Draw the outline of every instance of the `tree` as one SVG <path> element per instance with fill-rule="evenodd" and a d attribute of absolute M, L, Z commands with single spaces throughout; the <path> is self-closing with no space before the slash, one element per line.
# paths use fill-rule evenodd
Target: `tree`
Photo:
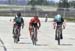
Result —
<path fill-rule="evenodd" d="M 46 0 L 32 0 L 27 3 L 30 5 L 48 5 L 50 3 Z"/>
<path fill-rule="evenodd" d="M 32 0 L 28 2 L 28 5 L 36 5 L 36 1 L 34 0 Z"/>
<path fill-rule="evenodd" d="M 30 0 L 28 3 L 28 5 L 32 5 L 32 8 L 30 9 L 34 10 L 35 8 L 35 7 L 37 0 Z"/>
<path fill-rule="evenodd" d="M 28 5 L 32 5 L 32 8 L 30 9 L 34 10 L 35 9 L 35 5 L 48 5 L 49 4 L 47 0 L 30 0 L 28 3 Z"/>
<path fill-rule="evenodd" d="M 68 0 L 60 0 L 59 5 L 58 3 L 58 7 L 63 8 L 69 8 L 70 6 Z"/>
<path fill-rule="evenodd" d="M 17 0 L 8 0 L 8 4 L 16 4 Z"/>
<path fill-rule="evenodd" d="M 75 8 L 75 1 L 71 1 L 69 2 L 70 6 L 71 7 Z"/>

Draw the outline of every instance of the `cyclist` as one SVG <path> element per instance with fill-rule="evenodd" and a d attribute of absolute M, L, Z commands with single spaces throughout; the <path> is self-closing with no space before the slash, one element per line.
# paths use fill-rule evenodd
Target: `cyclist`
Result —
<path fill-rule="evenodd" d="M 17 16 L 14 18 L 13 23 L 14 21 L 13 30 L 13 35 L 14 33 L 14 29 L 17 25 L 19 29 L 19 37 L 20 35 L 21 25 L 23 29 L 24 27 L 24 21 L 22 17 L 21 18 L 21 13 L 19 12 L 17 12 Z M 19 42 L 19 39 L 18 40 Z"/>
<path fill-rule="evenodd" d="M 49 21 L 48 20 L 48 14 L 45 14 L 45 22 Z"/>
<path fill-rule="evenodd" d="M 31 37 L 32 26 L 34 26 L 36 29 L 36 41 L 37 39 L 37 30 L 40 28 L 41 24 L 39 19 L 38 16 L 34 16 L 30 21 L 29 23 L 29 27 L 30 37 Z"/>
<path fill-rule="evenodd" d="M 65 25 L 64 18 L 59 14 L 57 14 L 54 18 L 54 22 L 53 20 L 54 24 L 53 22 L 54 29 L 55 29 L 57 25 L 61 25 L 61 28 L 63 25 L 63 29 L 65 29 Z M 56 28 L 55 35 L 55 40 L 57 40 L 57 32 L 56 34 L 57 29 Z M 60 38 L 63 39 L 62 32 L 61 33 Z"/>

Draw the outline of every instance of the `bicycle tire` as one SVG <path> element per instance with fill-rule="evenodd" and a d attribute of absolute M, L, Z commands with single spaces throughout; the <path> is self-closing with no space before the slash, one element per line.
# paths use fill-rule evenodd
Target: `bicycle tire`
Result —
<path fill-rule="evenodd" d="M 34 33 L 32 36 L 32 41 L 33 45 L 36 45 L 36 40 L 34 36 Z"/>
<path fill-rule="evenodd" d="M 18 39 L 20 37 L 16 34 L 18 34 L 18 29 L 16 27 L 14 31 L 15 32 L 14 37 L 14 43 L 18 43 Z"/>
<path fill-rule="evenodd" d="M 35 33 L 36 35 L 35 29 L 34 27 L 32 37 L 32 41 L 33 45 L 36 45 L 36 40 Z"/>
<path fill-rule="evenodd" d="M 58 45 L 60 45 L 60 34 L 58 32 Z"/>
<path fill-rule="evenodd" d="M 58 29 L 57 30 L 57 37 L 58 45 L 60 45 L 60 38 L 61 40 L 60 36 L 61 32 L 60 28 Z"/>

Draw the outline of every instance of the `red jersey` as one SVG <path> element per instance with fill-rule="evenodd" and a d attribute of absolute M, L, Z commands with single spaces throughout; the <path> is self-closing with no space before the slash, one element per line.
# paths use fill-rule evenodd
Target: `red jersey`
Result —
<path fill-rule="evenodd" d="M 38 23 L 40 27 L 40 20 L 37 18 L 38 19 L 32 18 L 29 23 L 30 26 L 32 23 Z"/>

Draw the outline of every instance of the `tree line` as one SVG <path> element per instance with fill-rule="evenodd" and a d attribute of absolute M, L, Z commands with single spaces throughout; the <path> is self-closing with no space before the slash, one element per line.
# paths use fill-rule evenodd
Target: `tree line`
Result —
<path fill-rule="evenodd" d="M 68 0 L 61 0 L 57 3 L 51 2 L 46 1 L 48 0 L 32 0 L 28 2 L 28 5 L 33 5 L 31 6 L 36 5 L 52 5 L 50 4 L 55 5 L 56 3 L 58 7 L 63 8 L 67 8 L 71 7 L 75 8 L 75 1 L 72 1 L 68 2 Z"/>

